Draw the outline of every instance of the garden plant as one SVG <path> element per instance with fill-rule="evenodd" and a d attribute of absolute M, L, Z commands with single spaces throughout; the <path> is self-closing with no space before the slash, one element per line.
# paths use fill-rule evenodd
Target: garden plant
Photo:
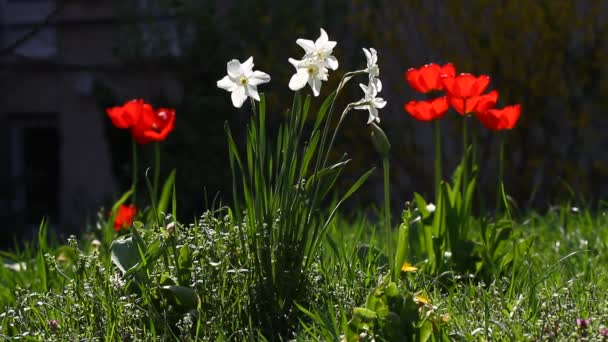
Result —
<path fill-rule="evenodd" d="M 62 341 L 74 340 L 161 341 L 305 341 L 608 340 L 608 277 L 605 272 L 608 217 L 605 202 L 577 207 L 571 202 L 551 207 L 546 213 L 524 212 L 510 199 L 503 175 L 508 134 L 516 125 L 524 108 L 515 103 L 499 108 L 499 89 L 490 89 L 490 76 L 465 73 L 452 64 L 429 64 L 406 70 L 403 82 L 422 96 L 404 104 L 405 113 L 385 113 L 378 50 L 363 47 L 359 65 L 346 72 L 338 60 L 339 50 L 323 28 L 316 40 L 296 39 L 304 55 L 287 59 L 284 67 L 293 68 L 293 75 L 286 84 L 294 93 L 290 104 L 269 103 L 261 88 L 274 81 L 268 73 L 255 69 L 253 57 L 229 60 L 225 75 L 218 74 L 217 87 L 227 91 L 234 108 L 249 108 L 245 138 L 236 137 L 227 122 L 225 130 L 232 182 L 232 202 L 215 201 L 196 219 L 180 216 L 177 198 L 176 170 L 163 161 L 161 145 L 170 137 L 179 114 L 173 108 L 156 107 L 141 98 L 105 110 L 114 127 L 131 131 L 132 183 L 109 208 L 100 208 L 94 226 L 81 236 L 59 241 L 48 234 L 48 222 L 42 220 L 37 239 L 11 252 L 0 252 L 4 260 L 0 270 L 0 335 L 3 340 Z M 383 115 L 398 115 L 406 120 L 434 121 L 434 194 L 413 194 L 411 201 L 391 209 L 390 182 L 391 137 L 381 127 Z M 346 120 L 365 127 L 382 164 L 368 170 L 354 170 L 359 176 L 344 189 L 338 186 L 351 160 L 335 143 Z M 481 211 L 476 187 L 479 175 L 478 130 L 489 129 L 499 141 L 497 173 L 491 176 L 496 184 L 496 197 L 484 204 L 494 211 Z M 343 212 L 342 205 L 358 192 L 368 191 L 366 180 L 375 172 L 383 175 L 383 198 L 375 215 Z M 461 162 L 452 170 L 444 170 L 440 120 L 458 120 L 462 130 Z M 341 79 L 334 90 L 323 86 L 331 76 Z M 153 157 L 146 169 L 137 168 L 146 152 Z M 356 82 L 362 91 L 361 97 L 349 99 Z M 282 123 L 273 130 L 268 117 Z M 392 217 L 395 209 L 401 211 L 401 217 Z"/>

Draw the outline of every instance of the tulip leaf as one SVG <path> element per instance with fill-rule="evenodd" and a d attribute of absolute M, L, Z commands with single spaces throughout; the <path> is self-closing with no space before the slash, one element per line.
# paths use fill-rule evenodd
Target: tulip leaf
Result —
<path fill-rule="evenodd" d="M 158 200 L 156 214 L 157 216 L 162 218 L 164 213 L 166 213 L 167 208 L 172 195 L 172 191 L 174 184 L 176 174 L 176 170 L 173 169 L 163 185 L 160 198 Z M 151 209 L 148 216 L 148 222 L 153 222 L 153 215 L 156 213 Z"/>
<path fill-rule="evenodd" d="M 191 288 L 183 286 L 167 285 L 161 287 L 161 291 L 167 296 L 169 301 L 173 304 L 181 307 L 187 310 L 194 309 L 198 306 L 198 297 L 195 290 Z"/>
<path fill-rule="evenodd" d="M 123 272 L 123 274 L 136 265 L 141 261 L 140 255 L 136 244 L 131 236 L 124 236 L 113 241 L 110 247 L 111 255 L 111 259 L 114 264 Z"/>
<path fill-rule="evenodd" d="M 181 247 L 179 251 L 178 262 L 178 283 L 184 285 L 189 283 L 191 279 L 192 265 L 192 259 L 191 255 L 190 250 L 187 244 L 186 244 Z"/>

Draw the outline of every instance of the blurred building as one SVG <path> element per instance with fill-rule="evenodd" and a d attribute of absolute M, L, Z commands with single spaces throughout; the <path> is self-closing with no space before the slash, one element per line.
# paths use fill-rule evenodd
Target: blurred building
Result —
<path fill-rule="evenodd" d="M 124 9 L 114 1 L 91 0 L 71 1 L 27 0 L 0 0 L 0 184 L 0 228 L 3 232 L 2 245 L 13 243 L 9 233 L 23 230 L 34 231 L 43 217 L 49 216 L 52 223 L 64 231 L 81 229 L 86 217 L 91 218 L 101 205 L 110 201 L 123 189 L 117 189 L 108 140 L 106 136 L 107 119 L 98 96 L 93 96 L 96 88 L 108 89 L 120 102 L 134 97 L 148 98 L 159 95 L 173 100 L 181 96 L 181 90 L 170 71 L 147 66 L 125 64 L 116 54 L 118 43 L 124 40 Z M 130 2 L 131 8 L 146 9 L 146 1 Z M 135 19 L 135 27 L 145 37 L 148 24 L 138 24 Z M 178 46 L 172 45 L 170 53 L 179 54 Z"/>

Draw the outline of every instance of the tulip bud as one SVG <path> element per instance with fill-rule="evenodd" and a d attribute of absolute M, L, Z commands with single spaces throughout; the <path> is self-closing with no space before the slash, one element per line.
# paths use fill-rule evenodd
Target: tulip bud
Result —
<path fill-rule="evenodd" d="M 383 158 L 387 157 L 391 146 L 386 135 L 381 128 L 374 123 L 371 123 L 371 136 L 372 142 L 374 146 L 378 152 Z"/>

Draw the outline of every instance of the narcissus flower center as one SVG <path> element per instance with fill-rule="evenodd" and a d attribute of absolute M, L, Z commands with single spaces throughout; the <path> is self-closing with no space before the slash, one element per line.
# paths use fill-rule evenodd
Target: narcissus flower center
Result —
<path fill-rule="evenodd" d="M 321 60 L 325 59 L 330 55 L 325 51 L 318 51 L 315 53 L 315 57 L 318 59 L 322 59 Z"/>
<path fill-rule="evenodd" d="M 310 75 L 316 75 L 318 71 L 318 68 L 316 66 L 312 65 L 310 66 L 308 66 L 307 70 Z"/>
<path fill-rule="evenodd" d="M 247 85 L 248 81 L 247 77 L 243 76 L 242 75 L 239 79 L 239 83 L 242 85 Z"/>

